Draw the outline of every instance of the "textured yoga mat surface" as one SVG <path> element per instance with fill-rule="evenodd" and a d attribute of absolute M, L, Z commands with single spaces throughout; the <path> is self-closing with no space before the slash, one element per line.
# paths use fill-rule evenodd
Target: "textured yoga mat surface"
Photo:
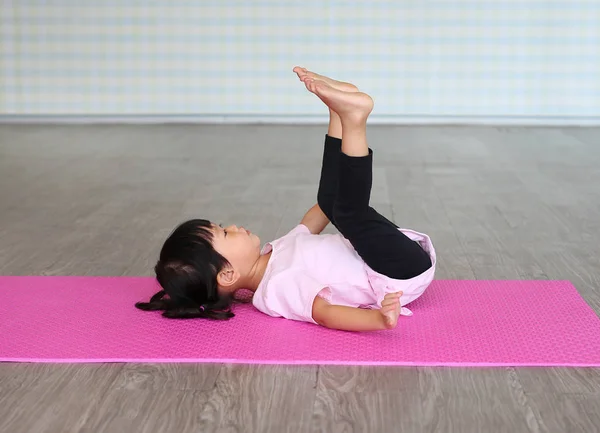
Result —
<path fill-rule="evenodd" d="M 368 333 L 352 333 L 325 329 L 316 325 L 269 317 L 253 309 L 252 305 L 235 305 L 236 317 L 226 322 L 163 319 L 158 312 L 143 312 L 134 308 L 134 302 L 148 299 L 157 289 L 154 279 L 123 277 L 0 277 L 0 361 L 51 362 L 214 362 L 304 364 L 490 366 L 515 365 L 544 366 L 600 366 L 600 319 L 568 281 L 435 281 L 421 298 L 411 304 L 412 317 L 401 317 L 397 330 Z"/>

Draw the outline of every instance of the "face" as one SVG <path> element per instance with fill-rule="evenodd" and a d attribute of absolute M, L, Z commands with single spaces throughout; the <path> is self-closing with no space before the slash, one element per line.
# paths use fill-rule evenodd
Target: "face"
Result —
<path fill-rule="evenodd" d="M 222 227 L 219 225 L 213 225 L 213 246 L 216 251 L 228 260 L 234 269 L 243 277 L 247 275 L 260 257 L 261 246 L 259 237 L 244 228 L 233 225 L 226 227 Z"/>

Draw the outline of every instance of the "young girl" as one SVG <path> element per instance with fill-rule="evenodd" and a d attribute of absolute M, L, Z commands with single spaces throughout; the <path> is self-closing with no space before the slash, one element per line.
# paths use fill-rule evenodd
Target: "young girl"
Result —
<path fill-rule="evenodd" d="M 192 220 L 179 225 L 166 241 L 155 269 L 157 280 L 163 289 L 152 297 L 149 303 L 136 303 L 137 307 L 144 310 L 164 310 L 163 315 L 169 318 L 194 318 L 227 319 L 233 317 L 230 306 L 236 292 L 242 288 L 254 292 L 252 303 L 258 310 L 271 316 L 315 323 L 330 328 L 351 331 L 370 331 L 396 328 L 399 314 L 412 315 L 408 309 L 401 307 L 420 297 L 434 278 L 436 255 L 430 239 L 427 235 L 398 227 L 369 206 L 372 178 L 373 151 L 368 147 L 366 136 L 367 119 L 373 108 L 372 98 L 351 84 L 336 81 L 296 66 L 294 70 L 309 91 L 315 94 L 329 107 L 330 121 L 324 147 L 321 175 L 316 205 L 307 212 L 300 224 L 283 237 L 267 244 L 261 250 L 259 238 L 246 229 L 232 225 L 224 228 L 205 220 Z M 330 221 L 342 234 L 319 235 Z"/>

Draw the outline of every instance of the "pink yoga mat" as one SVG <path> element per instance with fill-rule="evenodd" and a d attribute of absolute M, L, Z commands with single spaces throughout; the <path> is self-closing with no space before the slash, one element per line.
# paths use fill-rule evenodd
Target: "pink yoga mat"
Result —
<path fill-rule="evenodd" d="M 236 305 L 236 317 L 226 323 L 201 320 L 171 320 L 162 318 L 159 313 L 139 311 L 133 307 L 136 301 L 145 300 L 158 289 L 154 279 L 122 277 L 0 277 L 0 360 L 34 362 L 220 362 L 274 364 L 418 365 L 463 366 L 600 366 L 600 320 L 568 281 L 435 281 L 421 298 L 411 304 L 412 317 L 401 317 L 397 330 L 368 333 L 352 333 L 325 329 L 316 325 L 269 317 L 253 309 L 252 305 Z"/>

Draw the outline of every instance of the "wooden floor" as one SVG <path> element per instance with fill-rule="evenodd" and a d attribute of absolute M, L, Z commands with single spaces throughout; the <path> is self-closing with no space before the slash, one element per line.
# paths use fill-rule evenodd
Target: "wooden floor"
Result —
<path fill-rule="evenodd" d="M 50 126 L 0 125 L 0 275 L 150 275 L 162 241 L 180 220 L 193 216 L 247 226 L 265 241 L 282 235 L 296 224 L 315 200 L 325 128 L 313 126 L 222 126 L 176 125 L 128 126 Z M 600 370 L 568 368 L 416 368 L 207 365 L 140 365 L 134 364 L 68 365 L 0 364 L 0 432 L 362 432 L 596 432 L 600 430 Z M 600 129 L 459 127 L 373 127 L 368 136 L 375 153 L 373 205 L 400 225 L 429 233 L 435 242 L 439 259 L 438 279 L 570 279 L 597 313 L 600 309 Z"/>

